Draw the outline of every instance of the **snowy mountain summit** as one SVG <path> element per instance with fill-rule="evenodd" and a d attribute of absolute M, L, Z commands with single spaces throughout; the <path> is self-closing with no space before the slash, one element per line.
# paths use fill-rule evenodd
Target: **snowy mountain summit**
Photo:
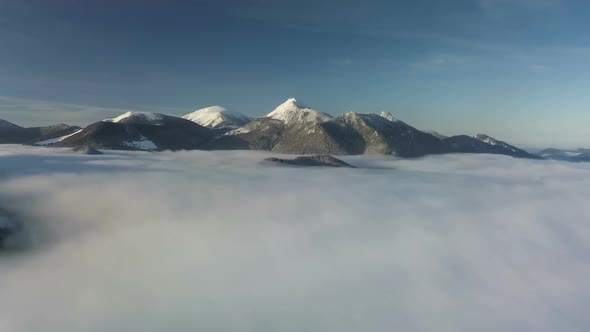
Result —
<path fill-rule="evenodd" d="M 163 114 L 156 113 L 142 112 L 127 112 L 125 113 L 113 118 L 104 119 L 103 122 L 123 123 L 136 124 L 141 124 L 160 125 L 164 121 L 167 116 Z"/>
<path fill-rule="evenodd" d="M 265 117 L 283 121 L 285 124 L 294 123 L 320 123 L 325 122 L 333 118 L 332 116 L 326 113 L 316 111 L 299 102 L 294 98 L 289 98 L 287 101 L 280 105 L 273 111 L 265 116 Z"/>
<path fill-rule="evenodd" d="M 381 112 L 379 115 L 384 118 L 392 122 L 397 123 L 401 125 L 407 125 L 404 122 L 394 117 L 391 113 L 387 112 Z"/>
<path fill-rule="evenodd" d="M 252 118 L 244 114 L 238 112 L 232 111 L 220 106 L 211 106 L 193 112 L 182 117 L 187 120 L 194 122 L 202 126 L 212 128 L 238 128 L 252 121 Z"/>

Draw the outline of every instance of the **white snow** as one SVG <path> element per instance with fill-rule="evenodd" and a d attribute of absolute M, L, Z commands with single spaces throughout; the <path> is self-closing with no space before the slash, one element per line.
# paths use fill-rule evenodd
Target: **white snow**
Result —
<path fill-rule="evenodd" d="M 182 117 L 183 118 L 194 122 L 200 125 L 212 128 L 236 128 L 244 125 L 252 121 L 252 118 L 244 114 L 229 110 L 221 106 L 210 106 L 193 112 Z"/>
<path fill-rule="evenodd" d="M 146 112 L 127 112 L 114 118 L 109 118 L 102 121 L 107 122 L 112 122 L 116 123 L 123 122 L 139 122 L 143 123 L 156 122 L 163 120 L 164 116 L 163 114 Z"/>
<path fill-rule="evenodd" d="M 76 131 L 71 134 L 59 137 L 46 140 L 34 143 L 34 145 L 41 146 L 45 146 L 59 142 L 63 141 L 65 139 L 74 135 L 75 135 L 83 130 L 84 129 L 81 129 Z"/>
<path fill-rule="evenodd" d="M 492 145 L 497 145 L 501 143 L 497 140 L 484 134 L 477 134 L 473 137 L 485 143 Z"/>
<path fill-rule="evenodd" d="M 133 141 L 128 141 L 122 142 L 123 145 L 134 148 L 142 150 L 153 150 L 157 149 L 157 145 L 142 135 L 139 140 Z"/>
<path fill-rule="evenodd" d="M 249 127 L 247 124 L 246 126 L 238 128 L 234 130 L 228 132 L 223 135 L 229 136 L 232 135 L 243 134 L 248 133 L 255 129 L 255 127 Z"/>
<path fill-rule="evenodd" d="M 489 138 L 486 138 L 482 140 L 484 142 L 491 145 L 496 145 L 497 143 L 497 141 Z"/>
<path fill-rule="evenodd" d="M 406 124 L 402 121 L 401 121 L 393 116 L 391 113 L 387 112 L 381 112 L 379 115 L 384 118 L 392 122 L 400 124 Z"/>
<path fill-rule="evenodd" d="M 320 123 L 332 119 L 331 115 L 321 112 L 312 109 L 299 102 L 294 98 L 290 98 L 285 102 L 277 107 L 274 111 L 266 115 L 266 117 L 280 120 L 287 124 L 293 122 L 308 123 L 306 122 Z"/>

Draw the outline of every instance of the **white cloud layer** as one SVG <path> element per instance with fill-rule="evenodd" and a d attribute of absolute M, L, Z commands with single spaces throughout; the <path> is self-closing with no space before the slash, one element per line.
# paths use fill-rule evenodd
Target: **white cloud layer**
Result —
<path fill-rule="evenodd" d="M 102 156 L 81 156 L 63 150 L 4 146 L 0 148 L 0 203 L 29 223 L 33 246 L 27 252 L 0 255 L 0 331 L 257 331 L 587 331 L 590 327 L 587 309 L 590 305 L 590 233 L 587 223 L 590 212 L 590 165 L 523 160 L 487 155 L 450 155 L 403 161 L 388 157 L 345 157 L 346 161 L 366 169 L 310 169 L 264 166 L 258 162 L 269 155 L 257 152 L 112 153 Z"/>

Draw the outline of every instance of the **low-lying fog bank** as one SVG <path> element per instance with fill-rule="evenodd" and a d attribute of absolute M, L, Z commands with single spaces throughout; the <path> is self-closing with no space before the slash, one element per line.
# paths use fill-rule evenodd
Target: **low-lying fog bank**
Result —
<path fill-rule="evenodd" d="M 0 206 L 27 223 L 29 249 L 0 255 L 0 331 L 77 331 L 324 331 L 587 331 L 590 327 L 590 226 L 590 164 L 524 160 L 494 155 L 446 155 L 403 161 L 390 157 L 342 157 L 357 169 L 273 167 L 259 162 L 273 155 L 257 152 L 169 152 L 157 153 L 111 152 L 98 156 L 79 155 L 67 150 L 0 145 Z"/>

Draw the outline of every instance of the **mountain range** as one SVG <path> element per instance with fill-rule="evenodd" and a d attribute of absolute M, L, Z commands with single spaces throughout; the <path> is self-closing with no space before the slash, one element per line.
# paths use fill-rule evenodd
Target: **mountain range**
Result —
<path fill-rule="evenodd" d="M 75 126 L 71 126 L 64 124 L 60 124 L 49 126 L 24 128 L 4 120 L 0 120 L 0 144 L 34 144 L 36 143 L 41 145 L 58 142 L 56 141 L 65 136 L 70 135 L 81 130 L 82 128 Z"/>
<path fill-rule="evenodd" d="M 543 150 L 538 154 L 547 159 L 561 160 L 565 161 L 576 162 L 590 162 L 590 149 L 562 149 L 551 148 Z"/>
<path fill-rule="evenodd" d="M 47 127 L 23 128 L 0 119 L 0 143 L 14 143 L 44 145 L 56 147 L 70 147 L 85 146 L 97 149 L 162 151 L 167 150 L 262 150 L 288 154 L 328 154 L 335 155 L 390 154 L 402 157 L 417 157 L 434 154 L 455 153 L 486 153 L 507 155 L 520 158 L 543 159 L 540 155 L 532 154 L 507 143 L 482 134 L 472 136 L 462 135 L 449 137 L 433 132 L 427 132 L 417 129 L 385 112 L 379 114 L 348 112 L 335 117 L 308 107 L 294 98 L 290 98 L 265 116 L 255 119 L 238 112 L 228 110 L 220 106 L 213 106 L 198 110 L 181 117 L 157 113 L 137 112 L 128 112 L 113 118 L 104 119 L 83 128 L 61 124 Z"/>

